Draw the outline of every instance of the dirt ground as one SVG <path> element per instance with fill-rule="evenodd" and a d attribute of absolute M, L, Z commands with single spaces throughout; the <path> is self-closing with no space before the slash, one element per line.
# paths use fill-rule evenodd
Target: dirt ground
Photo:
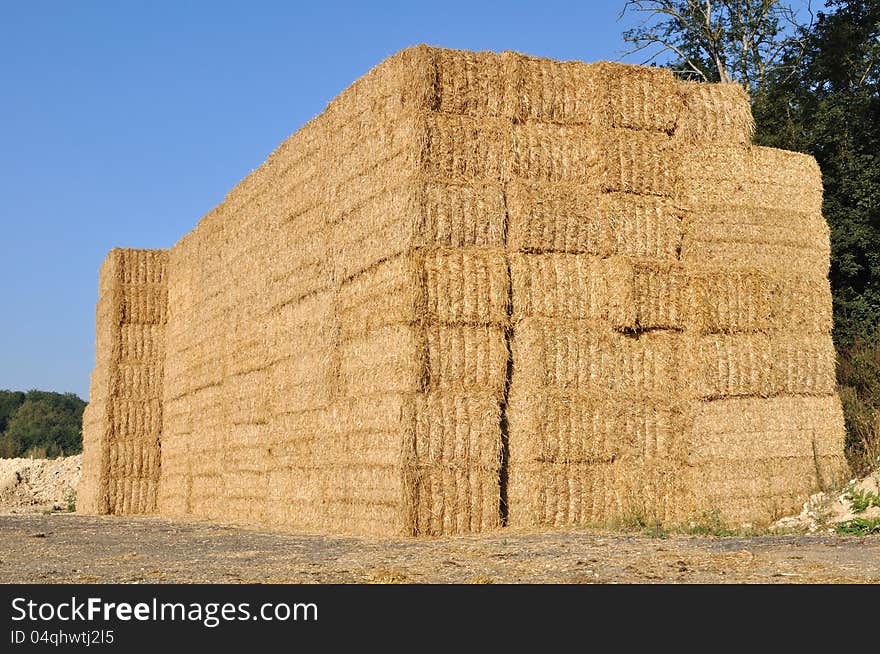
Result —
<path fill-rule="evenodd" d="M 880 583 L 880 536 L 856 537 L 807 535 L 721 538 L 714 537 L 622 535 L 603 531 L 560 531 L 542 534 L 505 531 L 487 535 L 426 540 L 367 540 L 269 533 L 192 521 L 174 521 L 151 517 L 97 517 L 60 513 L 0 516 L 0 582 L 51 583 L 169 583 L 178 582 L 253 583 L 531 583 L 536 582 L 561 583 L 817 583 L 840 582 Z"/>
<path fill-rule="evenodd" d="M 53 459 L 30 459 L 20 458 L 14 459 L 0 458 L 0 512 L 27 513 L 44 510 L 65 510 L 75 503 L 77 486 L 81 477 L 82 458 L 80 454 L 72 457 Z"/>

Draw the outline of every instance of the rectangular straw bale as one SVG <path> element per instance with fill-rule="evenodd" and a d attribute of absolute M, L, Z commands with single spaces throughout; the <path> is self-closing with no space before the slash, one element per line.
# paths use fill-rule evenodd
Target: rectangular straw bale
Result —
<path fill-rule="evenodd" d="M 542 254 L 513 253 L 509 255 L 513 305 L 513 316 L 516 321 L 528 316 L 572 319 L 605 320 L 617 328 L 629 328 L 635 325 L 633 294 L 633 267 L 627 260 L 617 257 L 601 259 L 587 255 L 569 254 Z"/>
<path fill-rule="evenodd" d="M 754 334 L 713 334 L 695 337 L 693 356 L 691 360 L 693 374 L 692 383 L 695 396 L 708 399 L 736 396 L 754 396 L 765 397 L 776 394 L 772 367 L 775 362 L 770 336 L 755 332 Z"/>
<path fill-rule="evenodd" d="M 278 329 L 276 321 L 280 320 L 280 310 L 276 309 L 268 314 L 254 312 L 242 316 L 233 311 L 227 324 L 225 365 L 227 375 L 237 375 L 267 368 L 272 363 L 282 357 L 275 345 L 275 335 Z"/>
<path fill-rule="evenodd" d="M 292 468 L 297 466 L 313 468 L 322 465 L 322 440 L 331 444 L 340 428 L 333 420 L 335 407 L 331 405 L 327 407 L 312 409 L 292 405 L 287 408 L 294 410 L 283 413 L 272 413 L 269 422 L 269 429 L 266 446 L 272 449 L 272 455 L 267 463 L 270 469 Z"/>
<path fill-rule="evenodd" d="M 477 117 L 509 117 L 512 113 L 512 93 L 506 57 L 492 52 L 473 52 L 432 48 L 431 51 L 436 77 L 437 102 L 435 107 L 439 112 Z"/>
<path fill-rule="evenodd" d="M 119 334 L 120 346 L 120 361 L 139 361 L 153 363 L 157 363 L 164 360 L 164 331 L 162 325 L 140 324 L 126 324 L 120 326 Z"/>
<path fill-rule="evenodd" d="M 411 256 L 398 256 L 379 263 L 375 267 L 344 282 L 337 291 L 334 300 L 340 338 L 347 340 L 384 326 L 415 321 L 426 313 L 426 300 L 417 266 Z"/>
<path fill-rule="evenodd" d="M 434 536 L 476 533 L 500 528 L 497 473 L 483 470 L 468 471 L 454 468 L 437 467 L 433 468 L 420 468 L 416 474 L 415 486 L 418 502 L 416 507 L 414 535 Z"/>
<path fill-rule="evenodd" d="M 131 400 L 116 396 L 108 402 L 109 417 L 118 435 L 129 436 L 136 435 L 145 439 L 158 439 L 160 434 L 163 421 L 163 404 L 161 399 L 147 399 L 139 398 Z"/>
<path fill-rule="evenodd" d="M 331 290 L 307 296 L 298 301 L 282 305 L 276 314 L 272 314 L 273 318 L 267 337 L 271 346 L 279 356 L 288 356 L 301 353 L 308 350 L 330 347 L 335 341 L 337 331 L 334 324 L 335 308 L 335 293 Z"/>
<path fill-rule="evenodd" d="M 720 461 L 687 469 L 687 483 L 696 490 L 689 498 L 691 520 L 707 515 L 716 515 L 724 524 L 737 525 L 747 524 L 762 526 L 781 517 L 798 512 L 811 494 L 830 484 L 839 485 L 846 477 L 844 457 L 838 456 L 806 456 L 772 460 Z"/>
<path fill-rule="evenodd" d="M 679 201 L 689 208 L 698 209 L 716 206 L 744 206 L 763 209 L 796 211 L 811 214 L 821 213 L 822 204 L 822 180 L 817 163 L 811 156 L 759 146 L 721 147 L 708 145 L 703 147 L 682 148 L 681 165 L 676 194 Z"/>
<path fill-rule="evenodd" d="M 684 425 L 682 409 L 669 402 L 622 398 L 615 396 L 585 396 L 522 388 L 517 381 L 509 403 L 510 447 L 511 462 L 588 463 L 612 462 L 619 459 L 672 458 L 680 456 L 680 434 Z"/>
<path fill-rule="evenodd" d="M 281 234 L 279 248 L 284 252 L 297 252 L 297 257 L 280 257 L 269 268 L 270 277 L 263 292 L 268 294 L 268 304 L 273 307 L 295 302 L 311 294 L 326 290 L 334 285 L 333 259 L 331 255 L 331 245 L 321 232 L 314 232 L 298 238 L 284 230 Z"/>
<path fill-rule="evenodd" d="M 607 192 L 622 192 L 665 197 L 674 197 L 676 193 L 678 165 L 681 154 L 677 145 L 666 133 L 660 132 L 618 129 L 607 131 L 603 138 L 602 148 L 604 152 L 603 190 Z"/>
<path fill-rule="evenodd" d="M 504 157 L 511 160 L 509 177 L 506 168 L 497 170 L 504 180 L 510 177 L 537 181 L 578 183 L 601 192 L 603 188 L 606 155 L 602 133 L 598 128 L 585 125 L 572 126 L 538 123 L 514 124 L 512 134 L 512 143 L 507 144 Z"/>
<path fill-rule="evenodd" d="M 830 287 L 826 278 L 765 271 L 753 268 L 732 268 L 688 265 L 672 262 L 638 260 L 633 263 L 633 300 L 636 324 L 641 328 L 692 329 L 704 333 L 788 330 L 798 333 L 827 333 L 832 325 Z"/>
<path fill-rule="evenodd" d="M 505 218 L 504 193 L 501 184 L 494 181 L 473 180 L 465 183 L 439 179 L 421 180 L 420 211 L 421 238 L 419 244 L 456 248 L 475 246 L 492 248 L 503 246 Z"/>
<path fill-rule="evenodd" d="M 449 323 L 506 324 L 507 320 L 509 285 L 505 253 L 501 250 L 477 248 L 434 248 L 417 252 L 415 261 L 423 267 L 424 283 L 426 287 L 427 320 Z"/>
<path fill-rule="evenodd" d="M 801 271 L 805 274 L 827 276 L 830 251 L 828 226 L 820 214 L 814 215 L 784 210 L 762 210 L 741 206 L 713 207 L 688 213 L 685 223 L 681 254 L 683 260 L 701 264 L 736 267 L 749 267 L 770 271 Z"/>
<path fill-rule="evenodd" d="M 836 353 L 830 336 L 824 334 L 816 335 L 781 332 L 772 332 L 768 334 L 713 334 L 696 337 L 692 358 L 694 390 L 697 397 L 708 399 L 736 396 L 831 395 L 836 387 Z"/>
<path fill-rule="evenodd" d="M 748 269 L 738 270 L 710 269 L 695 270 L 690 278 L 692 296 L 689 316 L 692 326 L 702 332 L 741 332 L 766 330 L 771 324 L 770 316 L 772 303 L 770 289 L 767 283 L 767 278 L 756 271 Z"/>
<path fill-rule="evenodd" d="M 509 471 L 508 494 L 509 513 L 508 524 L 513 527 L 553 527 L 597 523 L 613 511 L 613 493 L 610 489 L 613 482 L 613 463 L 601 463 L 574 465 L 555 463 L 511 463 Z"/>
<path fill-rule="evenodd" d="M 676 91 L 676 82 L 672 73 L 669 69 L 658 67 L 649 67 L 607 62 L 601 62 L 590 65 L 599 79 L 608 102 L 607 109 L 607 123 L 614 128 L 627 128 L 635 130 L 654 130 L 671 134 L 675 126 L 677 117 L 681 110 L 682 99 Z"/>
<path fill-rule="evenodd" d="M 815 397 L 735 398 L 693 404 L 694 415 L 688 460 L 688 464 L 699 465 L 719 461 L 747 461 L 765 459 L 787 459 L 801 457 L 813 457 L 813 447 L 818 457 L 830 456 L 842 453 L 843 435 L 843 416 L 840 401 L 836 394 Z"/>
<path fill-rule="evenodd" d="M 424 115 L 425 141 L 422 145 L 422 171 L 430 175 L 452 180 L 466 181 L 471 180 L 501 180 L 507 178 L 512 144 L 509 123 L 506 119 L 483 117 L 479 119 L 448 114 L 432 113 Z"/>
<path fill-rule="evenodd" d="M 331 403 L 338 385 L 337 374 L 337 361 L 333 349 L 326 347 L 315 349 L 279 360 L 271 365 L 267 372 L 266 379 L 269 410 L 274 414 L 323 407 Z"/>
<path fill-rule="evenodd" d="M 413 471 L 414 533 L 424 535 L 467 533 L 497 528 L 501 525 L 499 508 L 501 455 L 500 406 L 495 398 L 487 396 L 431 393 L 416 399 L 415 446 L 415 467 Z"/>
<path fill-rule="evenodd" d="M 341 393 L 350 397 L 380 394 L 390 392 L 416 392 L 424 387 L 425 363 L 422 353 L 421 341 L 418 329 L 409 325 L 391 325 L 343 343 L 339 349 L 339 388 Z"/>
<path fill-rule="evenodd" d="M 120 271 L 122 275 L 121 283 L 126 284 L 151 285 L 155 284 L 162 285 L 166 283 L 168 252 L 164 250 L 118 249 L 121 260 Z"/>
<path fill-rule="evenodd" d="M 668 520 L 674 515 L 684 489 L 674 463 L 660 460 L 650 461 L 623 460 L 603 463 L 555 463 L 511 464 L 509 487 L 510 505 L 509 524 L 513 526 L 547 526 L 558 527 L 589 524 L 612 525 L 635 515 L 643 519 L 659 521 Z"/>
<path fill-rule="evenodd" d="M 512 250 L 532 252 L 561 252 L 590 254 L 605 257 L 612 255 L 615 237 L 605 195 L 597 194 L 594 188 L 577 183 L 553 184 L 515 180 L 508 184 L 506 194 L 508 217 L 507 245 Z"/>
<path fill-rule="evenodd" d="M 802 335 L 784 332 L 779 334 L 774 334 L 771 340 L 772 354 L 773 390 L 781 394 L 796 395 L 804 394 L 813 395 L 833 394 L 837 386 L 836 373 L 836 353 L 832 339 L 829 334 Z"/>
<path fill-rule="evenodd" d="M 162 386 L 161 365 L 136 363 L 118 363 L 110 380 L 110 392 L 114 397 L 147 399 L 162 398 Z"/>
<path fill-rule="evenodd" d="M 500 400 L 505 390 L 508 351 L 503 328 L 494 326 L 430 325 L 425 327 L 427 354 L 427 383 L 430 390 L 445 390 L 477 389 Z"/>
<path fill-rule="evenodd" d="M 606 124 L 609 119 L 610 99 L 603 74 L 596 65 L 575 61 L 562 62 L 510 53 L 504 53 L 510 57 L 510 68 L 512 79 L 507 81 L 517 93 L 511 107 L 515 118 L 520 121 L 532 121 L 561 124 Z"/>
<path fill-rule="evenodd" d="M 677 81 L 677 90 L 682 99 L 682 106 L 676 121 L 674 134 L 676 139 L 691 144 L 701 144 L 716 143 L 720 145 L 741 144 L 750 144 L 754 130 L 754 124 L 748 92 L 740 83 L 717 83 L 709 84 L 697 82 Z"/>
<path fill-rule="evenodd" d="M 671 201 L 663 197 L 647 196 L 628 193 L 608 193 L 601 196 L 600 210 L 604 220 L 608 222 L 613 237 L 612 254 L 626 257 L 673 260 L 678 258 L 682 245 L 682 213 Z"/>
<path fill-rule="evenodd" d="M 129 285 L 123 289 L 122 298 L 122 322 L 126 324 L 164 324 L 166 320 L 167 294 L 167 287 L 163 284 Z"/>
<path fill-rule="evenodd" d="M 793 333 L 829 333 L 833 325 L 831 286 L 825 275 L 803 275 L 795 273 L 774 275 L 768 279 L 768 291 L 770 298 L 770 322 L 775 329 L 787 330 Z"/>
<path fill-rule="evenodd" d="M 663 396 L 680 392 L 683 383 L 680 338 L 676 333 L 657 331 L 634 335 L 622 334 L 588 321 L 560 321 L 538 318 L 527 318 L 518 323 L 513 337 L 514 384 L 524 388 L 549 388 L 559 392 L 586 394 L 591 393 L 605 394 L 610 393 L 640 397 L 655 394 Z"/>
<path fill-rule="evenodd" d="M 330 259 L 332 277 L 339 283 L 370 269 L 383 261 L 406 252 L 416 243 L 425 240 L 422 234 L 424 220 L 423 215 L 427 210 L 424 194 L 425 182 L 419 180 L 396 183 L 374 195 L 361 199 L 363 204 L 326 228 L 328 233 L 318 232 L 330 244 L 326 254 Z"/>
<path fill-rule="evenodd" d="M 496 472 L 500 471 L 502 446 L 500 429 L 501 407 L 497 398 L 481 389 L 470 389 L 466 392 L 433 392 L 413 397 L 416 414 L 415 423 L 415 447 L 417 464 L 425 466 L 450 466 L 465 469 L 472 467 Z"/>
<path fill-rule="evenodd" d="M 827 275 L 829 266 L 829 253 L 786 244 L 748 241 L 732 234 L 727 238 L 707 238 L 703 239 L 685 238 L 682 246 L 681 257 L 683 261 L 720 266 L 734 267 L 739 266 L 759 269 L 765 271 L 778 271 L 783 272 L 802 271 L 807 274 Z"/>
<path fill-rule="evenodd" d="M 266 423 L 270 415 L 270 403 L 268 389 L 270 376 L 274 371 L 265 369 L 246 372 L 241 374 L 225 377 L 223 384 L 223 390 L 226 401 L 226 420 L 228 424 L 238 425 L 260 423 Z"/>

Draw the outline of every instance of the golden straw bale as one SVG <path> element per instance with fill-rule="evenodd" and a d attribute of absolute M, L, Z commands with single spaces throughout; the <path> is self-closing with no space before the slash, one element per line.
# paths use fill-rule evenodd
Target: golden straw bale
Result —
<path fill-rule="evenodd" d="M 509 257 L 513 304 L 513 316 L 516 321 L 529 316 L 573 319 L 606 320 L 615 327 L 623 329 L 634 326 L 636 306 L 633 297 L 633 267 L 625 259 L 617 257 L 601 259 L 587 255 L 567 254 L 527 254 L 511 253 Z"/>
<path fill-rule="evenodd" d="M 432 113 L 424 115 L 425 131 L 424 142 L 421 146 L 421 170 L 426 174 L 450 180 L 468 181 L 473 179 L 486 180 L 499 180 L 508 178 L 510 164 L 509 152 L 512 146 L 512 133 L 505 119 L 473 118 L 448 114 Z"/>
<path fill-rule="evenodd" d="M 676 91 L 676 82 L 671 71 L 664 68 L 639 66 L 605 62 L 599 62 L 590 66 L 595 69 L 595 74 L 601 79 L 608 102 L 608 114 L 607 123 L 616 128 L 629 128 L 635 130 L 655 130 L 668 133 L 672 132 L 681 109 L 682 98 Z"/>
<path fill-rule="evenodd" d="M 607 132 L 604 136 L 602 148 L 604 153 L 604 173 L 603 190 L 607 192 L 622 192 L 656 196 L 671 197 L 676 195 L 678 164 L 681 154 L 676 142 L 663 132 L 658 132 L 622 129 L 615 129 Z"/>
<path fill-rule="evenodd" d="M 667 401 L 654 401 L 608 394 L 577 395 L 523 387 L 516 378 L 509 405 L 510 445 L 511 462 L 592 463 L 609 462 L 624 458 L 672 458 L 681 456 L 679 440 L 683 427 L 682 409 Z"/>
<path fill-rule="evenodd" d="M 510 77 L 507 83 L 515 95 L 515 101 L 510 104 L 511 116 L 520 122 L 529 121 L 560 124 L 588 124 L 605 125 L 609 120 L 611 97 L 606 90 L 607 84 L 602 71 L 595 65 L 575 61 L 563 62 L 511 53 L 504 53 L 508 58 L 508 69 Z"/>
<path fill-rule="evenodd" d="M 683 349 L 677 346 L 680 338 L 676 333 L 662 331 L 646 332 L 637 335 L 623 334 L 587 321 L 566 321 L 538 318 L 526 318 L 517 324 L 513 340 L 514 384 L 527 388 L 548 388 L 565 393 L 615 393 L 632 397 L 663 396 L 680 392 L 683 381 L 682 369 L 685 363 L 679 360 Z"/>
<path fill-rule="evenodd" d="M 479 117 L 504 117 L 512 115 L 512 109 L 509 105 L 512 100 L 513 89 L 509 82 L 508 64 L 505 57 L 491 52 L 470 52 L 457 50 L 430 48 L 435 71 L 437 96 L 436 110 L 445 113 Z"/>
<path fill-rule="evenodd" d="M 639 195 L 628 193 L 608 193 L 601 196 L 601 215 L 609 224 L 614 241 L 612 248 L 613 254 L 625 257 L 670 260 L 678 259 L 682 246 L 682 214 L 669 199 L 660 197 Z"/>
<path fill-rule="evenodd" d="M 508 218 L 507 247 L 511 250 L 534 252 L 559 252 L 591 254 L 604 257 L 612 254 L 615 244 L 615 233 L 612 228 L 619 214 L 612 216 L 607 198 L 612 196 L 596 193 L 595 189 L 578 183 L 570 184 L 549 184 L 537 182 L 513 181 L 508 185 L 506 195 Z"/>
<path fill-rule="evenodd" d="M 678 81 L 677 85 L 679 94 L 682 98 L 682 107 L 675 124 L 675 138 L 690 144 L 716 143 L 720 145 L 739 144 L 750 144 L 754 130 L 754 124 L 748 92 L 740 83 L 722 83 L 710 84 L 695 82 Z"/>
<path fill-rule="evenodd" d="M 714 206 L 743 206 L 762 209 L 798 211 L 809 214 L 820 214 L 822 206 L 822 188 L 821 173 L 815 160 L 807 155 L 758 146 L 722 147 L 707 145 L 703 147 L 682 148 L 676 196 L 682 204 L 695 210 L 708 210 Z"/>
<path fill-rule="evenodd" d="M 509 285 L 505 251 L 485 248 L 437 248 L 420 251 L 416 254 L 416 262 L 422 266 L 426 290 L 427 320 L 454 323 L 505 324 L 508 318 Z"/>
<path fill-rule="evenodd" d="M 748 267 L 770 272 L 790 272 L 799 271 L 807 275 L 826 277 L 828 272 L 830 251 L 828 226 L 820 214 L 812 215 L 793 211 L 763 210 L 740 206 L 730 206 L 689 213 L 685 221 L 684 234 L 681 249 L 681 260 L 698 264 L 729 267 Z"/>
<path fill-rule="evenodd" d="M 691 289 L 690 284 L 690 277 L 686 268 L 676 261 L 652 261 L 644 260 L 633 262 L 633 285 L 632 298 L 635 326 L 641 329 L 663 328 L 670 329 L 682 329 L 686 326 L 691 309 L 690 302 Z"/>
<path fill-rule="evenodd" d="M 409 325 L 389 325 L 364 336 L 360 336 L 341 344 L 339 352 L 339 382 L 341 393 L 353 397 L 391 392 L 416 392 L 424 386 L 424 360 L 421 354 L 419 330 Z"/>
<path fill-rule="evenodd" d="M 422 372 L 427 378 L 428 389 L 446 391 L 478 388 L 489 396 L 501 399 L 505 390 L 508 349 L 503 328 L 493 326 L 449 325 L 427 325 L 425 331 L 427 354 L 427 370 Z"/>
<path fill-rule="evenodd" d="M 498 172 L 504 180 L 510 177 L 545 182 L 565 182 L 581 184 L 598 192 L 604 190 L 605 155 L 603 132 L 598 128 L 583 125 L 572 126 L 538 123 L 515 124 L 512 129 L 512 142 L 505 144 L 505 160 L 511 160 L 509 173 L 506 167 L 499 167 Z"/>

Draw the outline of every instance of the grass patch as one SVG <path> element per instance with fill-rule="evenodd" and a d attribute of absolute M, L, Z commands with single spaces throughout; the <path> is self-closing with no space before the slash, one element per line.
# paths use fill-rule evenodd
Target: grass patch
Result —
<path fill-rule="evenodd" d="M 865 518 L 855 518 L 836 525 L 836 533 L 844 535 L 858 535 L 862 536 L 880 534 L 880 518 L 867 519 Z"/>
<path fill-rule="evenodd" d="M 851 508 L 854 513 L 863 513 L 872 506 L 880 508 L 880 496 L 872 492 L 856 488 L 848 490 L 845 497 L 850 503 Z"/>

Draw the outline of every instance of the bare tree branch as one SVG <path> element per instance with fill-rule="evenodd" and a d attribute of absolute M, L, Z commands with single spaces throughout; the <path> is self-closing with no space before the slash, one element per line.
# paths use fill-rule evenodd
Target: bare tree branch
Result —
<path fill-rule="evenodd" d="M 624 39 L 634 47 L 623 52 L 624 57 L 646 50 L 651 45 L 659 46 L 645 62 L 655 62 L 671 53 L 678 58 L 673 64 L 679 69 L 706 81 L 739 81 L 755 92 L 763 89 L 769 77 L 777 71 L 793 70 L 791 59 L 798 60 L 804 50 L 803 31 L 795 3 L 809 14 L 810 24 L 814 20 L 810 0 L 625 0 L 618 19 L 629 13 L 639 16 L 636 26 L 624 32 Z"/>

